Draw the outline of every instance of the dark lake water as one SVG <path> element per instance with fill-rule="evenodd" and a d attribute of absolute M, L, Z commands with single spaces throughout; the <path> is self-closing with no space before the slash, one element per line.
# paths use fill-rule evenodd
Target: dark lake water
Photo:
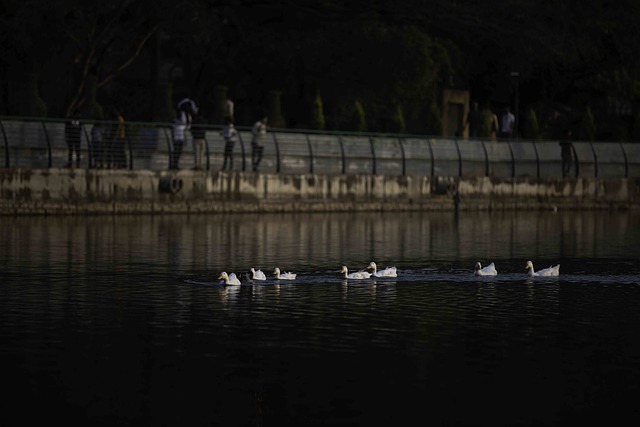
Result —
<path fill-rule="evenodd" d="M 4 390 L 0 426 L 19 426 L 58 420 L 66 425 L 205 426 L 360 425 L 521 426 L 601 424 L 628 425 L 640 417 L 640 212 L 486 212 L 476 213 L 397 213 L 157 216 L 62 218 L 0 218 L 0 358 Z M 222 271 L 242 273 L 253 267 L 271 273 L 275 267 L 299 274 L 294 282 L 273 280 L 234 287 L 219 286 L 217 278 Z M 338 273 L 343 264 L 354 270 L 365 268 L 372 260 L 380 267 L 396 266 L 400 274 L 395 278 L 345 282 Z M 559 278 L 529 278 L 524 270 L 527 259 L 538 269 L 561 263 Z M 476 278 L 472 273 L 475 262 L 495 263 L 499 276 Z"/>

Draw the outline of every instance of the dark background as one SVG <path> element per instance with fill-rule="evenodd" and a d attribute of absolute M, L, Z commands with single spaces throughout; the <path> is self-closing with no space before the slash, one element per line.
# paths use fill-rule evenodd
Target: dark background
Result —
<path fill-rule="evenodd" d="M 577 138 L 619 141 L 636 139 L 640 129 L 637 115 L 640 84 L 637 26 L 640 8 L 636 1 L 591 1 L 487 0 L 480 2 L 459 0 L 403 1 L 261 1 L 146 0 L 113 2 L 0 0 L 0 115 L 61 117 L 77 114 L 94 119 L 109 119 L 114 108 L 120 110 L 127 120 L 164 121 L 173 119 L 176 101 L 188 96 L 198 101 L 203 117 L 217 123 L 219 99 L 226 91 L 236 103 L 236 125 L 250 125 L 267 110 L 275 127 L 359 130 L 439 134 L 443 89 L 466 89 L 485 111 L 516 106 L 516 91 L 520 133 L 525 136 L 556 138 L 559 130 L 571 126 Z M 314 101 L 322 103 L 323 121 L 313 116 Z M 357 110 L 364 119 L 364 126 L 356 121 Z"/>

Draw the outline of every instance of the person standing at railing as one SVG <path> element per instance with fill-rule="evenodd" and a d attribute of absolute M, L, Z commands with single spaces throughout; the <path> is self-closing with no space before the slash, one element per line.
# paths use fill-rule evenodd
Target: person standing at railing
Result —
<path fill-rule="evenodd" d="M 496 141 L 499 130 L 499 121 L 497 116 L 493 109 L 489 109 L 490 117 L 489 135 L 489 139 L 492 141 Z"/>
<path fill-rule="evenodd" d="M 79 168 L 80 164 L 81 124 L 78 116 L 76 113 L 70 120 L 65 123 L 65 139 L 68 149 L 68 161 L 65 167 L 69 168 L 73 166 L 73 157 L 75 153 L 75 166 Z"/>
<path fill-rule="evenodd" d="M 186 98 L 178 103 L 177 116 L 174 122 L 173 129 L 173 153 L 171 157 L 170 169 L 179 169 L 179 161 L 186 138 L 186 133 L 190 128 L 192 120 L 192 115 L 197 112 L 197 108 L 192 100 Z"/>
<path fill-rule="evenodd" d="M 126 168 L 126 145 L 125 122 L 123 115 L 115 108 L 113 112 L 113 117 L 115 121 L 114 126 L 113 138 L 111 143 L 110 156 L 109 162 L 111 167 L 118 168 Z"/>
<path fill-rule="evenodd" d="M 252 169 L 254 172 L 258 170 L 258 167 L 262 159 L 263 155 L 265 138 L 267 131 L 267 116 L 263 116 L 263 118 L 257 121 L 252 128 L 252 132 L 253 136 L 251 146 L 252 144 Z"/>
<path fill-rule="evenodd" d="M 474 138 L 478 137 L 478 133 L 480 125 L 481 119 L 481 115 L 479 109 L 478 102 L 474 101 L 470 110 L 468 113 L 467 118 L 465 124 L 465 128 L 468 128 L 468 135 L 470 138 Z"/>
<path fill-rule="evenodd" d="M 510 108 L 506 106 L 503 113 L 501 117 L 500 126 L 500 138 L 510 140 L 512 137 L 514 131 L 515 121 L 515 117 L 513 113 L 511 113 Z"/>
<path fill-rule="evenodd" d="M 204 119 L 201 109 L 194 115 L 191 128 L 191 133 L 193 140 L 195 163 L 194 170 L 202 170 L 204 162 L 206 144 L 205 135 L 206 130 L 204 126 L 206 122 Z"/>
<path fill-rule="evenodd" d="M 91 131 L 91 144 L 93 152 L 94 163 L 95 167 L 100 168 L 106 167 L 105 158 L 106 156 L 104 144 L 104 129 L 102 123 L 97 122 L 93 124 Z"/>
<path fill-rule="evenodd" d="M 233 168 L 233 151 L 236 139 L 238 134 L 236 129 L 230 117 L 225 117 L 225 126 L 221 132 L 225 142 L 224 153 L 224 159 L 222 169 L 223 170 L 227 169 L 227 167 L 232 170 Z"/>
<path fill-rule="evenodd" d="M 561 148 L 562 168 L 562 176 L 567 178 L 570 174 L 573 158 L 572 135 L 572 131 L 567 129 L 564 134 L 563 139 L 559 143 Z"/>

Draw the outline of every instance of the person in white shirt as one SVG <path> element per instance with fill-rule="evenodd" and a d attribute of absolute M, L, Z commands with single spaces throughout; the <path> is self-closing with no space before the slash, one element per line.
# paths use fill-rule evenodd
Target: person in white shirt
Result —
<path fill-rule="evenodd" d="M 228 168 L 233 170 L 233 151 L 235 143 L 238 133 L 232 122 L 230 117 L 225 118 L 225 126 L 221 132 L 225 142 L 224 153 L 224 160 L 222 168 L 224 170 Z"/>
<path fill-rule="evenodd" d="M 197 113 L 198 109 L 194 101 L 186 97 L 177 104 L 177 115 L 173 127 L 173 152 L 170 158 L 170 169 L 179 169 L 179 161 L 186 138 L 186 133 L 190 128 L 193 114 Z"/>
<path fill-rule="evenodd" d="M 504 111 L 501 117 L 500 124 L 500 137 L 504 139 L 510 139 L 513 135 L 515 123 L 515 118 L 514 114 L 510 110 L 508 106 L 506 106 Z"/>
<path fill-rule="evenodd" d="M 252 129 L 253 136 L 252 143 L 252 170 L 256 172 L 263 156 L 264 146 L 264 142 L 265 136 L 267 132 L 267 117 L 265 116 L 255 123 Z"/>

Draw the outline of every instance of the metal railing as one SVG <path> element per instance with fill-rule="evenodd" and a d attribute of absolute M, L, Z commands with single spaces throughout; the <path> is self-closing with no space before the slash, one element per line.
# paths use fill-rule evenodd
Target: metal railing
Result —
<path fill-rule="evenodd" d="M 499 141 L 403 135 L 361 134 L 278 129 L 269 129 L 263 158 L 258 171 L 270 173 L 364 174 L 430 176 L 460 176 L 525 177 L 546 178 L 562 176 L 562 163 L 558 141 Z M 166 170 L 174 153 L 173 128 L 169 124 L 132 122 L 127 123 L 125 140 L 117 141 L 109 130 L 116 126 L 115 122 L 102 121 L 82 123 L 79 168 L 117 167 L 135 169 Z M 65 139 L 65 120 L 0 117 L 0 137 L 4 148 L 0 152 L 0 168 L 48 168 L 65 167 L 68 163 L 68 149 Z M 573 141 L 574 159 L 570 176 L 581 177 L 640 177 L 640 143 L 628 142 L 595 142 Z M 221 133 L 222 126 L 206 126 L 205 131 L 205 157 L 202 168 L 206 170 L 219 170 L 222 166 L 224 155 L 224 143 Z M 239 138 L 234 147 L 234 170 L 251 171 L 251 128 L 239 127 Z M 192 136 L 188 136 L 179 160 L 180 169 L 195 168 Z M 100 156 L 91 134 L 93 124 L 99 124 L 106 130 Z M 122 162 L 115 165 L 109 161 L 115 153 L 122 158 Z"/>

